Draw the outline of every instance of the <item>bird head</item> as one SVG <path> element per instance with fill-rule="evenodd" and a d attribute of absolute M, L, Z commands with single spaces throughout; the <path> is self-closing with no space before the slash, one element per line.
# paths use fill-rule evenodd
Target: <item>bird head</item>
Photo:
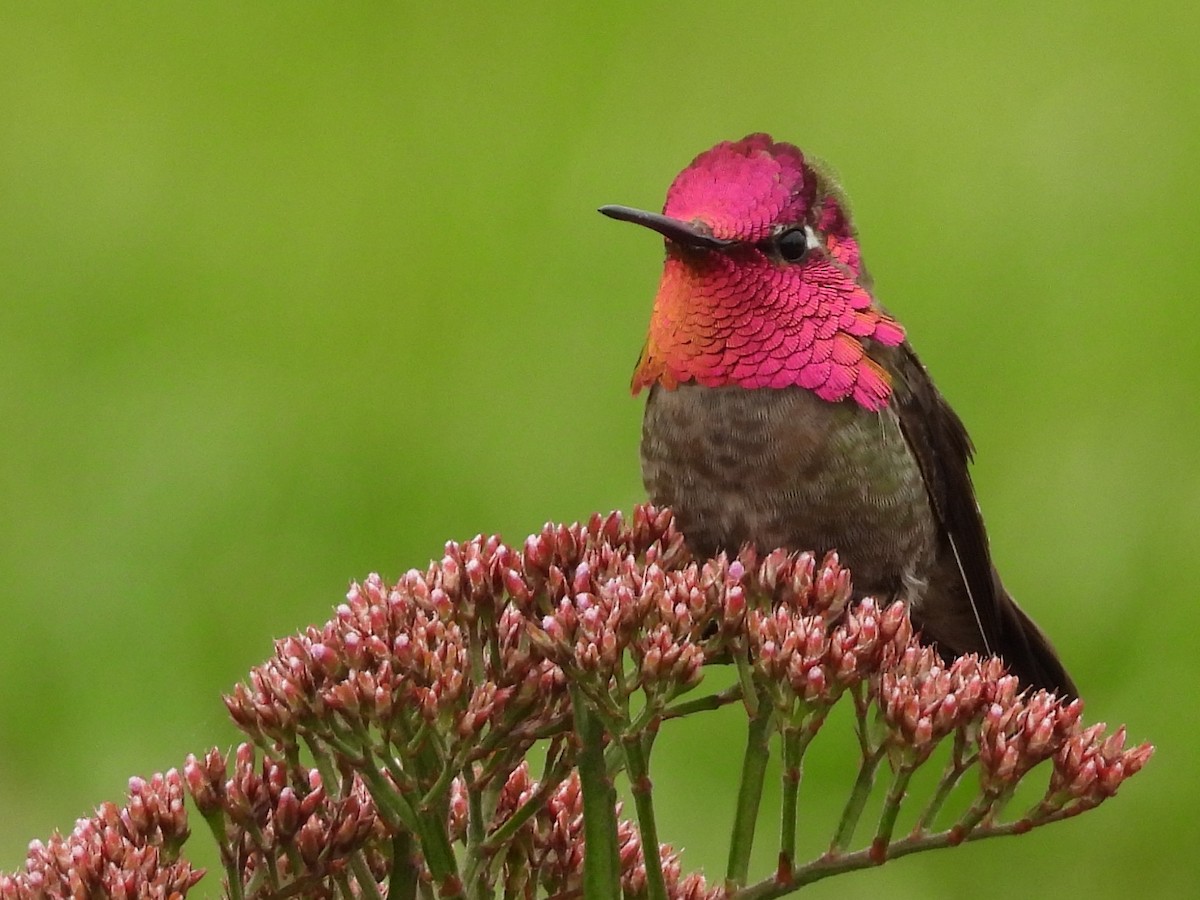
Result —
<path fill-rule="evenodd" d="M 774 142 L 768 134 L 753 134 L 735 142 L 723 142 L 701 154 L 671 183 L 662 214 L 620 206 L 604 206 L 599 211 L 610 217 L 639 224 L 663 234 L 666 246 L 664 274 L 654 304 L 648 337 L 631 382 L 634 393 L 657 382 L 669 390 L 690 380 L 707 386 L 738 385 L 751 389 L 800 386 L 831 402 L 850 400 L 871 411 L 885 407 L 893 389 L 889 374 L 869 353 L 874 345 L 893 346 L 904 342 L 904 329 L 877 305 L 871 295 L 845 200 L 835 182 L 791 144 Z"/>

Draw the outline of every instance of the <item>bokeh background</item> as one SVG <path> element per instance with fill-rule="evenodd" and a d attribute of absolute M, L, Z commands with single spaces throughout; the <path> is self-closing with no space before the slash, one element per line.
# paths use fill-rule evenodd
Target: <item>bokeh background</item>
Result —
<path fill-rule="evenodd" d="M 981 448 L 974 476 L 1007 584 L 1054 637 L 1087 696 L 1089 719 L 1128 722 L 1132 737 L 1159 745 L 1153 764 L 1103 810 L 1030 836 L 912 858 L 812 887 L 813 897 L 1186 896 L 1195 891 L 1200 779 L 1196 778 L 1200 481 L 1196 471 L 1200 377 L 1200 113 L 1200 14 L 1194 4 L 1042 4 L 1038 8 L 770 3 L 449 5 L 6 4 L 0 10 L 0 585 L 0 868 L 19 867 L 26 843 L 123 794 L 126 777 L 178 765 L 186 753 L 236 740 L 218 696 L 269 652 L 271 639 L 325 618 L 351 578 L 423 565 L 447 540 L 495 530 L 516 541 L 544 522 L 631 506 L 642 497 L 636 453 L 641 405 L 626 392 L 661 264 L 657 240 L 594 214 L 606 202 L 657 207 L 674 173 L 713 142 L 765 129 L 831 161 L 847 185 L 880 296 L 898 317 Z M 742 737 L 736 716 L 680 730 L 654 757 L 664 837 L 685 848 L 685 864 L 720 874 Z M 814 847 L 843 795 L 851 743 L 833 738 L 814 755 L 803 797 Z M 771 820 L 758 844 L 758 871 L 771 864 Z"/>

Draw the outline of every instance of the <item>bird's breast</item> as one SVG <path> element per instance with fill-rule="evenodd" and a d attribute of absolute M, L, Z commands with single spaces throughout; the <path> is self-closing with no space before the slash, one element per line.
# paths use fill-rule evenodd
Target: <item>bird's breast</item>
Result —
<path fill-rule="evenodd" d="M 827 403 L 801 387 L 749 389 L 736 386 L 708 387 L 686 382 L 671 391 L 655 385 L 646 404 L 641 449 L 643 480 L 653 502 L 673 507 L 685 536 L 696 552 L 707 555 L 723 549 L 733 552 L 748 542 L 765 551 L 778 547 L 822 553 L 836 549 L 852 572 L 857 593 L 888 594 L 915 601 L 936 551 L 937 529 L 921 472 L 891 409 L 871 413 L 852 402 Z"/>

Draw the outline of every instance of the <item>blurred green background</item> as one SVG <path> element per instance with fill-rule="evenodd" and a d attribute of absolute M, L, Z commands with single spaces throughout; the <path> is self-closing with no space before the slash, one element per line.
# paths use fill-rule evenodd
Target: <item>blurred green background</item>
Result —
<path fill-rule="evenodd" d="M 657 207 L 676 171 L 714 142 L 765 129 L 831 161 L 846 182 L 880 297 L 898 317 L 981 448 L 974 475 L 1006 582 L 1053 636 L 1087 696 L 1089 719 L 1129 722 L 1131 737 L 1158 744 L 1155 760 L 1109 807 L 1027 837 L 921 856 L 815 886 L 810 896 L 1192 896 L 1200 787 L 1196 776 L 1200 479 L 1196 474 L 1200 345 L 1197 201 L 1200 196 L 1200 15 L 1193 4 L 1092 3 L 1013 7 L 757 4 L 325 5 L 4 4 L 0 13 L 0 585 L 0 869 L 20 866 L 26 843 L 123 794 L 126 777 L 178 765 L 187 752 L 236 741 L 218 696 L 270 652 L 271 639 L 325 618 L 351 578 L 421 566 L 447 540 L 495 530 L 516 541 L 543 523 L 634 504 L 642 497 L 636 451 L 642 404 L 626 392 L 658 277 L 662 249 L 653 237 L 595 214 L 602 202 Z M 741 741 L 737 716 L 681 728 L 654 757 L 664 837 L 685 848 L 685 865 L 720 875 Z M 843 794 L 851 744 L 832 738 L 812 761 L 803 801 L 822 832 Z M 771 861 L 771 822 L 757 848 L 760 873 Z"/>

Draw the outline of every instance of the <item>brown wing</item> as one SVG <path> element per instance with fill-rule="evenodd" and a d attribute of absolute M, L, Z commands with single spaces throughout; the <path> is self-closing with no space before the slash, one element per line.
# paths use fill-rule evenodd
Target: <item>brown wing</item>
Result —
<path fill-rule="evenodd" d="M 1046 636 L 1005 591 L 990 557 L 987 535 L 967 467 L 974 451 L 965 427 L 934 385 L 913 349 L 906 343 L 894 350 L 893 366 L 897 376 L 895 406 L 902 431 L 917 460 L 944 539 L 926 594 L 914 612 L 914 620 L 947 656 L 975 652 L 999 654 L 1024 684 L 1075 697 L 1077 690 Z"/>

